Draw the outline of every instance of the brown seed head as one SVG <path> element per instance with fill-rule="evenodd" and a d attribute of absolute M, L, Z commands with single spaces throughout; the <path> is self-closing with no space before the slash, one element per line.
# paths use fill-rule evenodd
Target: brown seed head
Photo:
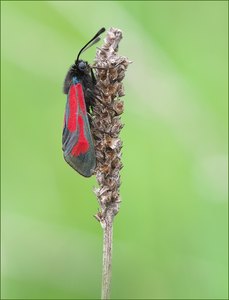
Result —
<path fill-rule="evenodd" d="M 118 98 L 124 96 L 124 90 L 122 82 L 124 78 L 126 70 L 130 62 L 126 57 L 119 56 L 117 52 L 119 43 L 122 38 L 122 31 L 115 28 L 109 28 L 102 47 L 97 50 L 95 61 L 96 75 L 97 84 L 96 85 L 96 95 L 95 106 L 93 111 L 92 128 L 92 133 L 94 137 L 97 162 L 97 167 L 95 173 L 99 187 L 94 190 L 100 205 L 100 210 L 95 217 L 102 223 L 106 218 L 107 211 L 112 216 L 117 214 L 119 210 L 120 198 L 119 190 L 120 186 L 120 171 L 122 167 L 121 158 L 121 153 L 122 143 L 119 137 L 119 133 L 123 127 L 120 117 L 124 109 L 124 102 Z"/>

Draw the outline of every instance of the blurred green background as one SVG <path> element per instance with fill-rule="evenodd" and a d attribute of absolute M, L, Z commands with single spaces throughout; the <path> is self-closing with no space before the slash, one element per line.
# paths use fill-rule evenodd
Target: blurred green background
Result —
<path fill-rule="evenodd" d="M 125 112 L 122 119 L 125 124 L 122 134 L 123 144 L 123 163 L 121 195 L 123 201 L 114 226 L 112 299 L 227 299 L 227 130 L 228 2 L 218 1 L 71 1 L 2 1 L 1 5 L 2 73 L 2 277 L 2 299 L 94 299 L 100 297 L 102 254 L 102 230 L 93 217 L 99 207 L 91 188 L 97 184 L 95 178 L 85 179 L 72 170 L 63 160 L 61 146 L 62 126 L 66 97 L 62 93 L 63 80 L 69 67 L 73 62 L 79 50 L 102 26 L 122 28 L 124 37 L 120 45 L 119 52 L 135 62 L 129 67 L 125 80 Z M 81 57 L 92 64 L 96 47 L 92 47 Z"/>

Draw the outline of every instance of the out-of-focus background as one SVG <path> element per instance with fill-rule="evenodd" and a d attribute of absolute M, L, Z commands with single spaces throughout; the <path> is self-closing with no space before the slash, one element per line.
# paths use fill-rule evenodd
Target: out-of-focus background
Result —
<path fill-rule="evenodd" d="M 125 124 L 122 135 L 124 145 L 121 196 L 123 201 L 114 226 L 112 299 L 227 299 L 227 82 L 228 2 L 218 1 L 39 1 L 3 1 L 1 5 L 2 71 L 2 261 L 2 299 L 94 299 L 100 297 L 102 254 L 102 229 L 93 217 L 99 207 L 91 188 L 97 184 L 95 178 L 85 179 L 71 169 L 62 158 L 61 142 L 63 119 L 66 97 L 62 93 L 63 80 L 69 67 L 74 61 L 79 50 L 101 27 L 117 27 L 123 30 L 123 38 L 118 52 L 135 62 L 129 67 L 125 80 L 125 112 L 122 119 Z M 92 64 L 96 49 L 95 45 L 81 57 Z"/>

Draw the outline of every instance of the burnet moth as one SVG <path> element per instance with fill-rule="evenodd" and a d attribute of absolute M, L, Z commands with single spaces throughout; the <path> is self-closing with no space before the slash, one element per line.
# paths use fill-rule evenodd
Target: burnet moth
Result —
<path fill-rule="evenodd" d="M 62 140 L 62 147 L 64 158 L 71 167 L 82 175 L 86 177 L 92 176 L 96 165 L 96 160 L 93 140 L 90 129 L 90 119 L 88 118 L 93 110 L 94 99 L 94 89 L 96 82 L 92 69 L 86 61 L 79 59 L 81 53 L 100 40 L 99 35 L 105 31 L 105 28 L 101 28 L 93 38 L 80 50 L 74 63 L 70 68 L 65 78 L 63 91 L 67 96 L 67 100 L 65 112 L 63 133 Z"/>

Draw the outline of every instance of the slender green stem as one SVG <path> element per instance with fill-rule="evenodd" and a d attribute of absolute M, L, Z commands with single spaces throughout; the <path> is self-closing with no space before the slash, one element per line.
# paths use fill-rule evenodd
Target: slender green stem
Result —
<path fill-rule="evenodd" d="M 108 215 L 104 223 L 103 230 L 103 261 L 102 282 L 102 288 L 101 299 L 103 300 L 110 299 L 111 282 L 112 262 L 112 248 L 113 228 L 113 217 Z"/>

